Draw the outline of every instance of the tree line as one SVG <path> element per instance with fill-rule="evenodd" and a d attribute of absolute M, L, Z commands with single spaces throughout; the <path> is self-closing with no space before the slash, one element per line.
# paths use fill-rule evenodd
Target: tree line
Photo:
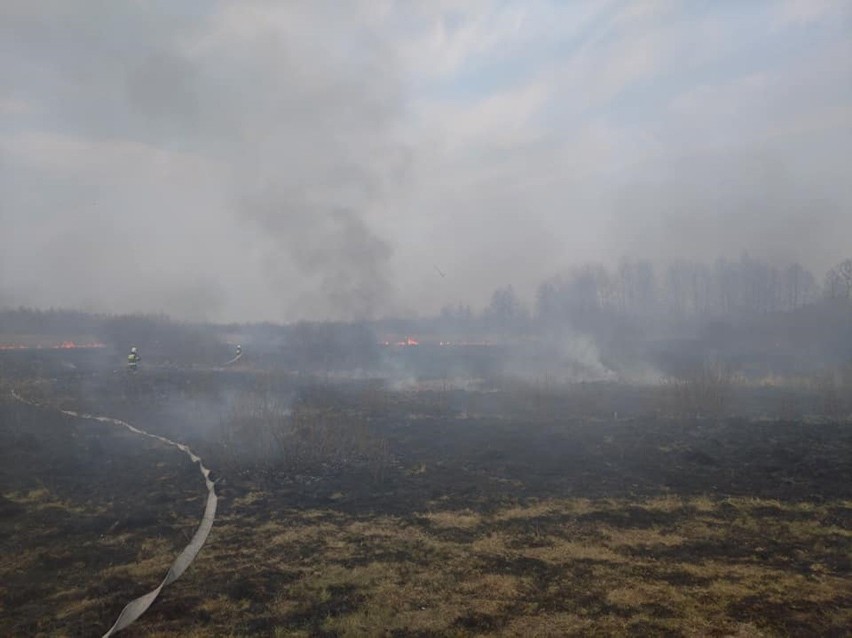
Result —
<path fill-rule="evenodd" d="M 821 282 L 813 273 L 799 263 L 777 266 L 744 254 L 737 260 L 719 259 L 711 264 L 687 260 L 677 260 L 659 267 L 650 261 L 623 259 L 614 269 L 592 263 L 577 266 L 567 273 L 550 277 L 538 284 L 533 307 L 524 304 L 511 286 L 500 287 L 493 292 L 489 304 L 479 313 L 473 312 L 468 305 L 443 308 L 441 318 L 447 323 L 466 324 L 473 322 L 503 331 L 510 331 L 533 327 L 544 328 L 568 325 L 580 329 L 594 328 L 601 322 L 619 318 L 633 321 L 663 323 L 668 326 L 697 319 L 708 320 L 729 320 L 794 310 L 825 300 L 852 300 L 852 259 L 846 259 L 828 271 Z"/>

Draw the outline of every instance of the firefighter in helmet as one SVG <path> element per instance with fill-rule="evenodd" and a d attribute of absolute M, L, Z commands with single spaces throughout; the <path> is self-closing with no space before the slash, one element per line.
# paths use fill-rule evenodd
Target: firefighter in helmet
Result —
<path fill-rule="evenodd" d="M 138 368 L 141 358 L 138 353 L 137 347 L 133 346 L 130 351 L 128 355 L 127 364 L 129 370 L 135 372 Z"/>

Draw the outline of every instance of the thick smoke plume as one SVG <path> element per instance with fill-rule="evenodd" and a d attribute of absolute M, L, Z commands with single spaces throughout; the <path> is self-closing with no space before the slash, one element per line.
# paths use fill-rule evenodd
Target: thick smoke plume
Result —
<path fill-rule="evenodd" d="M 403 153 L 391 130 L 400 112 L 399 78 L 383 38 L 370 23 L 368 10 L 322 4 L 242 3 L 177 11 L 166 5 L 40 5 L 4 4 L 3 35 L 15 55 L 17 68 L 5 67 L 5 77 L 19 86 L 25 111 L 1 139 L 4 191 L 11 193 L 2 210 L 8 243 L 1 289 L 6 303 L 52 304 L 111 311 L 164 311 L 186 318 L 256 317 L 287 318 L 306 316 L 356 318 L 380 312 L 390 300 L 390 243 L 374 230 L 371 216 L 383 203 L 392 169 L 398 172 Z M 19 75 L 24 68 L 32 74 L 28 84 Z"/>

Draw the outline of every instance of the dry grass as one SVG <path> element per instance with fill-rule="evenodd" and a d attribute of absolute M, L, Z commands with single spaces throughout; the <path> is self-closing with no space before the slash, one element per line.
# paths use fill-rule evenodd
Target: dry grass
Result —
<path fill-rule="evenodd" d="M 104 509 L 89 505 L 84 505 L 57 498 L 46 486 L 24 491 L 14 491 L 3 493 L 2 497 L 14 503 L 24 506 L 33 511 L 52 509 L 60 510 L 70 515 L 78 515 L 87 514 L 94 515 L 100 513 Z"/>
<path fill-rule="evenodd" d="M 342 636 L 390 635 L 395 631 L 460 636 L 494 633 L 509 636 L 651 635 L 665 633 L 689 636 L 776 636 L 810 627 L 817 633 L 851 625 L 849 569 L 842 564 L 842 548 L 852 547 L 852 532 L 830 522 L 829 508 L 852 508 L 852 503 L 785 503 L 755 499 L 668 498 L 639 502 L 559 500 L 512 506 L 487 516 L 470 509 L 427 512 L 412 519 L 386 516 L 358 520 L 333 511 L 286 511 L 258 526 L 247 525 L 243 514 L 219 522 L 211 542 L 183 584 L 184 590 L 230 591 L 201 599 L 196 612 L 206 614 L 208 628 L 173 628 L 154 611 L 145 623 L 159 636 L 196 635 L 240 635 L 309 636 L 322 632 Z M 611 523 L 618 511 L 638 508 L 667 517 L 663 523 Z M 263 494 L 247 497 L 257 502 Z"/>
<path fill-rule="evenodd" d="M 459 511 L 447 511 L 431 512 L 426 514 L 424 517 L 437 527 L 446 528 L 451 528 L 470 529 L 479 525 L 482 519 L 478 513 L 467 510 Z"/>
<path fill-rule="evenodd" d="M 227 499 L 207 544 L 189 571 L 169 589 L 129 635 L 163 636 L 381 636 L 398 634 L 541 636 L 647 635 L 726 636 L 826 635 L 852 625 L 852 587 L 849 558 L 852 536 L 848 524 L 852 501 L 792 502 L 765 499 L 667 495 L 635 500 L 572 498 L 516 501 L 500 509 L 448 506 L 452 501 L 435 494 L 420 510 L 398 515 L 344 513 L 349 495 L 331 491 L 327 508 L 283 509 L 281 494 L 264 491 L 259 482 Z M 86 585 L 65 584 L 50 594 L 53 618 L 38 630 L 55 634 L 76 618 L 107 618 L 109 622 L 126 601 L 158 583 L 185 540 L 176 535 L 146 537 L 139 531 L 122 529 L 93 543 L 131 557 L 117 565 L 80 566 L 73 555 L 44 554 L 38 548 L 0 557 L 0 574 L 60 564 L 85 574 Z M 302 412 L 295 421 L 289 413 L 280 416 L 289 455 L 302 455 L 303 439 L 324 450 L 316 459 L 368 458 L 376 441 L 356 423 L 341 443 L 334 436 L 352 425 L 347 419 Z M 98 508 L 63 501 L 41 485 L 29 490 L 2 494 L 7 501 L 30 510 L 73 517 L 94 515 Z M 163 529 L 191 533 L 198 520 L 174 516 Z M 412 477 L 432 471 L 423 464 L 408 472 Z M 56 536 L 58 528 L 46 528 L 38 533 Z"/>
<path fill-rule="evenodd" d="M 311 636 L 321 632 L 341 636 L 390 635 L 395 631 L 455 636 L 494 634 L 509 636 L 679 635 L 688 636 L 772 636 L 807 632 L 821 634 L 852 625 L 852 589 L 848 560 L 852 531 L 838 522 L 852 510 L 852 501 L 792 503 L 765 499 L 661 496 L 640 501 L 572 499 L 532 501 L 485 513 L 472 509 L 436 509 L 409 516 L 356 517 L 328 509 L 274 510 L 272 495 L 258 489 L 240 495 L 216 524 L 208 544 L 188 573 L 168 590 L 135 631 L 147 636 Z M 175 554 L 175 540 L 154 537 L 141 542 L 128 531 L 102 538 L 104 546 L 135 547 L 135 561 L 86 574 L 90 582 L 130 582 L 142 590 L 159 582 Z M 82 585 L 53 592 L 55 624 L 100 613 L 116 604 Z M 34 508 L 69 507 L 44 488 L 5 494 L 7 500 Z M 38 550 L 2 557 L 1 570 L 27 569 L 40 562 Z"/>
<path fill-rule="evenodd" d="M 593 511 L 594 507 L 590 499 L 578 498 L 579 499 L 562 500 L 550 499 L 538 501 L 524 506 L 517 506 L 505 508 L 494 515 L 494 520 L 501 521 L 520 519 L 528 519 L 538 517 L 565 514 L 581 515 Z"/>
<path fill-rule="evenodd" d="M 142 542 L 135 561 L 131 563 L 107 568 L 101 572 L 100 578 L 119 577 L 124 577 L 138 583 L 144 587 L 147 583 L 152 588 L 159 584 L 174 559 L 176 553 L 173 543 L 160 538 L 151 538 Z"/>

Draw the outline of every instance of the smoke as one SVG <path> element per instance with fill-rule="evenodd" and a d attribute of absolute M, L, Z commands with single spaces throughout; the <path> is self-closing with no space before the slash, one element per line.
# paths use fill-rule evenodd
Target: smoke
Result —
<path fill-rule="evenodd" d="M 333 317 L 356 318 L 372 316 L 390 303 L 390 243 L 376 231 L 371 217 L 382 205 L 391 179 L 399 180 L 406 153 L 392 131 L 401 109 L 399 77 L 382 35 L 373 27 L 371 10 L 354 5 L 249 2 L 177 9 L 168 4 L 124 5 L 93 3 L 73 8 L 60 4 L 5 3 L 1 29 L 20 67 L 3 66 L 3 78 L 21 87 L 31 108 L 0 139 L 5 199 L 0 219 L 7 229 L 0 289 L 8 297 L 39 305 L 61 305 L 119 312 L 162 311 L 188 319 Z M 20 77 L 22 68 L 32 73 L 28 81 Z"/>
<path fill-rule="evenodd" d="M 318 2 L 124 3 L 9 0 L 0 6 L 0 226 L 0 302 L 120 312 L 165 312 L 182 318 L 220 320 L 360 319 L 400 314 L 428 314 L 454 304 L 483 305 L 493 289 L 511 284 L 528 303 L 538 283 L 583 261 L 617 262 L 621 256 L 712 259 L 747 252 L 761 258 L 799 262 L 818 272 L 848 256 L 850 188 L 847 157 L 850 140 L 850 13 L 844 3 L 824 3 L 803 15 L 784 3 L 739 4 L 496 2 L 454 3 Z"/>
<path fill-rule="evenodd" d="M 775 264 L 807 263 L 820 274 L 841 258 L 848 248 L 833 229 L 843 228 L 849 220 L 845 210 L 843 187 L 839 182 L 807 176 L 792 168 L 796 164 L 779 153 L 764 151 L 751 153 L 721 153 L 681 158 L 678 162 L 662 166 L 657 176 L 643 184 L 623 188 L 614 199 L 611 233 L 619 254 L 630 254 L 657 260 L 693 259 L 708 263 L 720 257 L 735 258 L 744 253 Z"/>
<path fill-rule="evenodd" d="M 238 90 L 229 93 L 206 139 L 218 139 L 224 146 L 214 152 L 230 164 L 235 218 L 262 235 L 258 265 L 281 315 L 353 319 L 368 318 L 385 310 L 392 299 L 388 263 L 392 253 L 391 244 L 374 229 L 374 215 L 384 204 L 393 177 L 398 178 L 406 151 L 392 131 L 401 114 L 401 88 L 395 61 L 381 35 L 369 24 L 370 15 L 353 6 L 339 13 L 330 3 L 314 6 L 232 5 L 214 18 L 206 34 L 188 45 L 188 55 L 200 71 L 201 92 L 213 98 L 222 82 L 220 75 L 227 68 L 227 79 L 237 78 Z"/>
<path fill-rule="evenodd" d="M 335 316 L 350 320 L 372 318 L 388 304 L 391 286 L 387 269 L 392 250 L 388 243 L 376 235 L 354 210 L 290 203 L 283 198 L 268 198 L 266 203 L 247 208 L 247 216 L 266 230 L 273 241 L 265 260 L 265 272 L 274 286 L 284 291 L 295 278 L 287 266 L 294 265 L 304 293 L 296 300 L 307 316 Z"/>

